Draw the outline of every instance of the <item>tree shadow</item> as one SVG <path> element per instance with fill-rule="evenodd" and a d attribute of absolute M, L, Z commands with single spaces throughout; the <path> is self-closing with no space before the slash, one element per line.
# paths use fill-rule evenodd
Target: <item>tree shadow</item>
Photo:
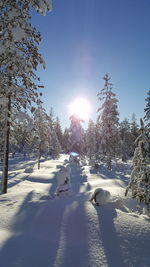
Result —
<path fill-rule="evenodd" d="M 61 245 L 61 240 L 62 228 L 64 224 L 70 226 L 64 228 L 66 239 L 64 254 L 63 259 L 64 266 L 71 266 L 66 264 L 71 264 L 71 257 L 74 257 L 74 262 L 70 265 L 74 267 L 79 266 L 87 266 L 87 252 L 88 254 L 87 239 L 86 221 L 85 214 L 83 196 L 81 198 L 83 202 L 80 206 L 75 203 L 79 202 L 80 196 L 76 201 L 76 195 L 67 196 L 63 198 L 63 202 L 61 199 L 55 199 L 51 200 L 48 196 L 42 197 L 36 201 L 34 201 L 36 192 L 32 191 L 27 194 L 27 195 L 15 216 L 14 217 L 9 231 L 13 233 L 11 237 L 6 240 L 0 252 L 0 260 L 3 267 L 28 267 L 39 266 L 48 267 L 56 266 L 55 264 L 58 252 Z M 87 181 L 86 177 L 83 177 L 80 168 L 73 167 L 71 177 L 71 181 L 75 193 L 79 192 L 80 185 Z M 52 184 L 49 189 L 50 195 L 54 193 L 57 187 L 56 180 L 57 171 L 53 172 L 54 176 L 51 180 Z M 80 252 L 82 253 L 81 257 L 77 257 Z M 69 209 L 70 213 L 66 213 Z M 87 188 L 90 188 L 87 183 Z M 83 221 L 81 225 L 79 224 Z"/>
<path fill-rule="evenodd" d="M 88 176 L 84 174 L 81 172 L 85 170 L 81 168 L 83 167 L 81 167 L 75 164 L 71 164 L 69 165 L 71 169 L 70 184 L 71 182 L 72 191 L 75 193 L 79 193 L 80 191 L 81 184 L 82 185 L 86 183 L 88 183 L 87 177 Z M 89 190 L 90 185 L 87 187 Z"/>
<path fill-rule="evenodd" d="M 106 180 L 111 179 L 111 180 L 115 180 L 116 184 L 117 182 L 118 181 L 119 186 L 123 187 L 124 188 L 128 185 L 129 179 L 126 175 L 127 175 L 127 173 L 119 171 L 113 172 L 109 170 L 105 169 L 106 170 L 90 170 L 91 175 L 92 174 L 96 174 L 99 178 Z M 120 182 L 121 180 L 122 184 Z"/>
<path fill-rule="evenodd" d="M 23 159 L 25 158 L 15 158 L 9 161 L 9 171 L 11 171 L 25 169 L 28 167 L 30 167 L 36 164 L 37 164 L 37 160 L 35 159 L 27 158 Z"/>
<path fill-rule="evenodd" d="M 14 174 L 14 172 L 9 172 L 8 184 L 8 188 L 10 188 L 21 182 L 25 180 L 27 180 L 31 182 L 45 183 L 50 184 L 48 183 L 53 182 L 53 179 L 50 178 L 46 179 L 42 177 L 32 177 L 32 174 L 34 174 L 34 170 L 33 173 L 28 173 L 28 174 L 21 172 L 17 172 L 17 170 Z M 26 161 L 25 165 L 23 165 L 21 169 L 23 169 L 27 167 L 33 166 L 34 165 L 33 162 L 29 162 L 28 164 Z M 23 177 L 21 178 L 19 177 L 18 179 L 17 176 L 20 174 L 22 174 Z M 51 166 L 47 166 L 49 167 L 45 167 L 48 168 L 52 168 Z M 46 159 L 43 159 L 43 161 L 46 161 Z M 22 161 L 22 159 L 19 160 Z M 17 178 L 15 179 L 14 179 L 15 177 Z"/>
<path fill-rule="evenodd" d="M 25 267 L 42 266 L 47 267 L 54 266 L 56 256 L 59 245 L 60 237 L 60 232 L 63 215 L 66 207 L 66 201 L 62 201 L 61 205 L 59 200 L 55 200 L 55 209 L 53 209 L 53 200 L 48 201 L 34 202 L 32 200 L 33 194 L 34 194 L 32 190 L 26 197 L 24 201 L 16 215 L 13 223 L 10 230 L 14 233 L 11 238 L 8 239 L 3 246 L 0 252 L 1 263 L 3 267 Z"/>
<path fill-rule="evenodd" d="M 108 206 L 107 204 L 104 206 L 96 206 L 94 205 L 95 208 L 97 213 L 99 223 L 99 227 L 101 234 L 103 244 L 106 257 L 107 258 L 108 266 L 115 267 L 120 267 L 126 266 L 123 261 L 122 253 L 120 244 L 115 227 L 114 222 L 114 220 L 117 215 L 115 208 L 111 207 L 110 202 Z"/>
<path fill-rule="evenodd" d="M 65 238 L 64 248 L 62 256 L 60 260 L 61 260 L 61 266 L 65 267 L 69 266 L 74 267 L 78 267 L 76 266 L 82 267 L 89 266 L 88 260 L 89 262 L 88 254 L 89 256 L 88 237 L 87 220 L 85 210 L 84 203 L 79 197 L 78 200 L 74 200 L 69 206 L 69 212 L 64 221 L 63 227 L 64 226 L 63 230 Z M 56 263 L 57 265 L 57 260 Z"/>
<path fill-rule="evenodd" d="M 120 172 L 116 172 L 116 178 L 120 180 L 124 183 L 125 186 L 127 186 L 129 182 L 129 179 L 130 178 L 126 177 L 126 173 Z"/>
<path fill-rule="evenodd" d="M 10 180 L 13 179 L 20 173 L 18 173 L 16 174 L 12 177 L 10 178 L 9 176 L 8 183 L 8 189 L 9 189 L 17 184 L 18 184 L 27 179 L 29 179 L 27 178 L 31 175 L 29 174 L 24 176 L 24 174 L 22 178 L 16 178 L 16 180 Z"/>
<path fill-rule="evenodd" d="M 45 183 L 49 184 L 54 182 L 55 180 L 55 178 L 48 178 L 46 179 L 42 177 L 35 177 L 29 176 L 25 178 L 27 179 L 25 180 L 35 183 Z"/>
<path fill-rule="evenodd" d="M 97 213 L 99 222 L 99 226 L 101 233 L 103 244 L 108 263 L 108 266 L 117 267 L 115 266 L 123 267 L 139 266 L 139 267 L 143 266 L 147 267 L 150 266 L 149 247 L 150 233 L 142 227 L 136 225 L 137 229 L 137 234 L 135 230 L 134 232 L 135 234 L 132 233 L 132 225 L 130 228 L 130 220 L 128 221 L 126 217 L 127 227 L 125 230 L 123 225 L 120 225 L 121 229 L 121 236 L 117 233 L 115 228 L 114 221 L 117 215 L 116 211 L 114 207 L 115 203 L 109 203 L 104 206 L 100 207 L 95 206 Z M 139 217 L 133 215 L 136 221 Z M 129 213 L 129 216 L 132 216 L 132 214 Z M 125 211 L 120 208 L 120 210 Z M 143 222 L 144 224 L 144 219 Z"/>

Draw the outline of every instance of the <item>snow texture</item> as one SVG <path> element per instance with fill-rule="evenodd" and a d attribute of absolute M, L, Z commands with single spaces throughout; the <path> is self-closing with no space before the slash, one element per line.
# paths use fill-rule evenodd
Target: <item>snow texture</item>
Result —
<path fill-rule="evenodd" d="M 99 205 L 102 205 L 108 202 L 110 198 L 110 192 L 101 188 L 97 188 L 92 195 L 90 201 L 96 200 L 95 201 L 95 203 Z"/>
<path fill-rule="evenodd" d="M 131 162 L 123 164 L 118 162 L 116 167 L 114 164 L 110 173 L 104 164 L 97 173 L 91 173 L 89 165 L 80 167 L 74 163 L 68 164 L 71 169 L 70 180 L 72 194 L 58 198 L 54 197 L 57 185 L 57 174 L 61 169 L 57 167 L 63 164 L 69 156 L 62 155 L 58 160 L 42 160 L 41 169 L 37 170 L 37 161 L 32 158 L 25 160 L 17 155 L 14 159 L 10 157 L 10 165 L 8 189 L 8 193 L 0 196 L 0 203 L 1 207 L 0 212 L 0 266 L 5 267 L 94 267 L 106 266 L 115 267 L 150 267 L 149 249 L 150 233 L 150 218 L 145 215 L 141 215 L 136 212 L 136 201 L 130 198 L 124 198 L 124 193 L 129 177 Z M 99 187 L 110 192 L 111 196 L 109 201 L 103 205 L 99 206 L 93 205 L 89 200 L 92 192 Z M 34 165 L 34 172 L 30 174 L 25 174 L 24 169 Z"/>

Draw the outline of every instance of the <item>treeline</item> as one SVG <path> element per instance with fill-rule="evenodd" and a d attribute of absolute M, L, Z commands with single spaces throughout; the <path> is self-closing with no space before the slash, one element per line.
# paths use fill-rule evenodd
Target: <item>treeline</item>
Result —
<path fill-rule="evenodd" d="M 103 156 L 107 157 L 109 164 L 109 168 L 111 168 L 111 158 L 119 157 L 124 161 L 132 157 L 135 149 L 135 141 L 139 134 L 139 126 L 134 113 L 130 122 L 126 117 L 123 121 L 119 122 L 119 116 L 116 97 L 112 90 L 112 85 L 110 82 L 110 78 L 107 73 L 104 77 L 104 87 L 98 94 L 101 105 L 98 111 L 97 121 L 95 123 L 90 119 L 86 131 L 83 127 L 84 121 L 76 115 L 72 115 L 70 118 L 70 126 L 63 131 L 60 122 L 59 117 L 55 117 L 52 109 L 52 107 L 48 115 L 40 102 L 37 108 L 35 106 L 30 114 L 25 111 L 21 111 L 11 110 L 10 121 L 10 129 L 9 150 L 14 156 L 16 152 L 24 153 L 24 157 L 27 154 L 37 155 L 40 165 L 40 156 L 50 156 L 54 158 L 58 157 L 60 153 L 78 152 L 82 156 L 86 155 L 91 159 L 98 159 Z M 3 160 L 5 132 L 5 118 L 1 112 L 0 120 L 1 128 L 0 149 L 1 162 Z M 149 91 L 145 111 L 145 120 L 147 123 L 147 137 L 149 132 Z M 0 105 L 1 109 L 2 112 L 3 110 L 4 103 Z"/>
<path fill-rule="evenodd" d="M 115 94 L 113 92 L 113 88 L 110 82 L 110 77 L 106 73 L 103 79 L 104 79 L 104 86 L 98 94 L 98 98 L 100 102 L 100 106 L 98 110 L 96 124 L 91 120 L 89 121 L 87 130 L 85 131 L 83 130 L 82 125 L 83 121 L 81 119 L 74 115 L 70 117 L 71 123 L 70 128 L 65 130 L 64 134 L 66 142 L 64 148 L 65 152 L 74 151 L 78 152 L 80 154 L 85 154 L 91 159 L 98 159 L 104 157 L 107 159 L 108 168 L 111 169 L 111 162 L 112 158 L 120 157 L 124 161 L 132 157 L 134 153 L 135 147 L 135 141 L 139 134 L 139 126 L 134 113 L 130 122 L 126 117 L 123 121 L 119 122 L 118 101 Z M 143 119 L 146 124 L 145 131 L 149 139 L 150 121 L 150 91 L 148 91 L 148 96 L 146 99 L 145 108 L 144 110 L 145 114 Z"/>
<path fill-rule="evenodd" d="M 100 91 L 98 95 L 100 102 L 100 106 L 96 123 L 90 121 L 87 129 L 85 132 L 82 126 L 83 121 L 73 114 L 70 118 L 70 127 L 63 132 L 58 118 L 54 118 L 52 114 L 47 114 L 42 106 L 40 87 L 41 89 L 40 79 L 36 74 L 37 69 L 40 64 L 45 68 L 45 63 L 39 51 L 39 44 L 42 39 L 41 35 L 32 24 L 31 17 L 31 7 L 41 14 L 45 15 L 47 10 L 51 10 L 51 1 L 39 0 L 32 0 L 16 1 L 8 0 L 2 2 L 0 6 L 1 15 L 0 20 L 1 29 L 0 32 L 0 155 L 2 171 L 2 192 L 7 193 L 8 165 L 9 151 L 13 154 L 17 152 L 28 153 L 33 153 L 37 155 L 40 168 L 40 159 L 41 155 L 50 155 L 54 157 L 58 156 L 60 152 L 67 152 L 74 151 L 83 155 L 87 154 L 91 158 L 97 158 L 103 154 L 108 160 L 108 167 L 111 168 L 111 159 L 117 155 L 121 156 L 123 160 L 133 155 L 134 147 L 134 143 L 138 130 L 138 126 L 135 120 L 129 123 L 127 119 L 123 122 L 119 123 L 119 116 L 117 104 L 118 100 L 112 90 L 113 88 L 107 73 L 104 77 L 104 86 Z M 147 124 L 147 134 L 149 134 L 150 104 L 150 92 L 149 90 L 145 112 L 145 120 Z"/>

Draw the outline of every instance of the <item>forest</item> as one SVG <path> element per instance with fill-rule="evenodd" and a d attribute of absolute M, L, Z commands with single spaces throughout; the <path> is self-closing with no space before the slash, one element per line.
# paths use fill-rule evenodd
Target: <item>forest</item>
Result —
<path fill-rule="evenodd" d="M 133 115 L 131 121 L 127 118 L 120 120 L 118 108 L 118 98 L 114 91 L 110 75 L 104 70 L 103 85 L 95 96 L 99 104 L 96 116 L 96 121 L 89 119 L 87 128 L 85 130 L 83 118 L 76 114 L 72 114 L 68 119 L 70 123 L 69 127 L 62 126 L 59 116 L 55 116 L 55 106 L 49 108 L 47 112 L 42 101 L 42 85 L 37 74 L 39 64 L 45 69 L 46 65 L 39 49 L 42 36 L 32 23 L 31 9 L 45 16 L 53 8 L 50 0 L 1 0 L 0 5 L 1 14 L 0 19 L 0 195 L 1 215 L 0 232 L 2 236 L 0 243 L 2 263 L 2 267 L 71 267 L 89 267 L 110 266 L 115 267 L 128 266 L 135 267 L 150 266 L 148 246 L 150 235 L 149 227 L 150 181 L 150 90 L 147 90 L 147 96 L 145 100 L 144 116 L 138 122 L 133 106 Z M 68 188 L 69 194 L 61 198 L 56 194 L 59 184 L 58 177 L 67 166 L 70 172 L 64 183 L 70 183 Z M 106 203 L 97 203 L 98 207 L 91 201 L 95 198 L 98 187 L 103 192 L 108 190 L 110 198 Z M 32 243 L 32 250 L 25 244 Z M 108 236 L 108 228 L 110 232 L 110 240 Z M 115 249 L 113 241 L 117 242 Z"/>

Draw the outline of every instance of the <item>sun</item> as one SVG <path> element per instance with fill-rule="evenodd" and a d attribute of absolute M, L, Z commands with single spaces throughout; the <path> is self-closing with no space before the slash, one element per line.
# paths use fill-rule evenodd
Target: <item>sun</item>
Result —
<path fill-rule="evenodd" d="M 69 105 L 70 113 L 72 115 L 76 115 L 82 119 L 84 120 L 88 119 L 91 111 L 91 107 L 89 102 L 87 102 L 89 101 L 83 98 L 78 98 L 76 99 L 75 99 L 73 103 Z"/>

